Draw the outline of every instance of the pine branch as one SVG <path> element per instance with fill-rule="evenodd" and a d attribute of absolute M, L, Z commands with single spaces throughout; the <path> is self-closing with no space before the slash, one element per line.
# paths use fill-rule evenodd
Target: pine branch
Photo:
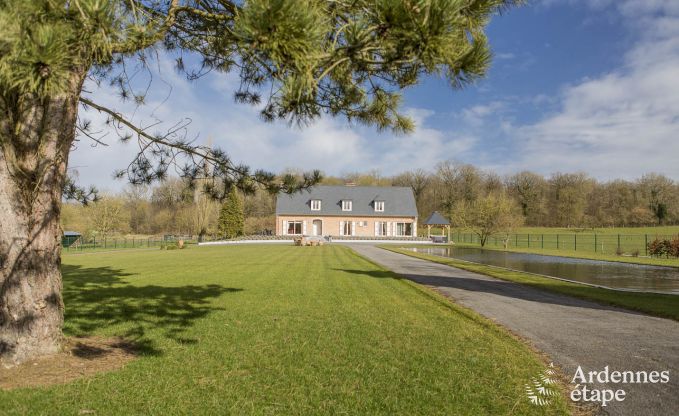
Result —
<path fill-rule="evenodd" d="M 161 18 L 162 22 L 158 28 L 150 36 L 146 36 L 140 39 L 136 39 L 112 45 L 112 53 L 119 53 L 123 54 L 136 52 L 147 48 L 162 40 L 170 28 L 175 24 L 177 15 L 180 8 L 179 4 L 179 0 L 171 0 L 166 16 L 156 10 L 135 1 L 132 3 L 137 5 L 138 8 L 145 11 L 155 18 Z"/>
<path fill-rule="evenodd" d="M 172 138 L 179 132 L 184 130 L 188 123 L 179 122 L 164 134 L 149 134 L 147 131 L 149 127 L 143 128 L 136 125 L 116 111 L 96 103 L 84 97 L 80 97 L 80 103 L 106 114 L 120 127 L 128 129 L 137 135 L 139 151 L 127 168 L 115 175 L 120 178 L 127 174 L 128 180 L 133 184 L 141 184 L 165 179 L 169 166 L 174 166 L 181 177 L 189 180 L 191 186 L 195 186 L 197 181 L 208 179 L 213 180 L 204 185 L 206 192 L 216 199 L 223 200 L 234 185 L 246 193 L 253 193 L 257 187 L 261 187 L 272 193 L 284 192 L 293 193 L 316 185 L 322 178 L 318 170 L 306 174 L 300 179 L 285 176 L 279 180 L 275 175 L 262 171 L 251 172 L 247 166 L 235 166 L 222 150 L 201 146 L 196 146 L 185 140 Z M 188 159 L 188 163 L 180 167 L 178 159 Z M 130 136 L 124 136 L 123 141 L 129 140 Z"/>

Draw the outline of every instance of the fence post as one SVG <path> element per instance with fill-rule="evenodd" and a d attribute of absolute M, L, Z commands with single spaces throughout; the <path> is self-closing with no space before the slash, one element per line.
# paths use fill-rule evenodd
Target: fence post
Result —
<path fill-rule="evenodd" d="M 541 248 L 544 249 L 544 234 L 541 234 Z"/>
<path fill-rule="evenodd" d="M 618 250 L 619 252 L 621 247 L 620 240 L 620 234 L 617 235 L 617 241 L 618 239 L 617 243 Z"/>
<path fill-rule="evenodd" d="M 644 246 L 645 250 L 645 255 L 648 256 L 648 234 L 645 234 L 645 242 Z"/>
<path fill-rule="evenodd" d="M 577 251 L 577 234 L 574 234 L 574 251 Z"/>
<path fill-rule="evenodd" d="M 519 245 L 518 240 L 518 235 L 519 237 L 518 232 L 515 236 L 515 248 L 518 248 Z"/>
<path fill-rule="evenodd" d="M 530 241 L 531 243 L 530 238 L 530 234 L 527 234 L 528 248 L 530 248 Z"/>
<path fill-rule="evenodd" d="M 594 234 L 594 250 L 596 254 L 597 251 L 597 234 Z"/>
<path fill-rule="evenodd" d="M 556 247 L 558 251 L 559 248 L 559 234 L 557 234 L 556 237 Z"/>

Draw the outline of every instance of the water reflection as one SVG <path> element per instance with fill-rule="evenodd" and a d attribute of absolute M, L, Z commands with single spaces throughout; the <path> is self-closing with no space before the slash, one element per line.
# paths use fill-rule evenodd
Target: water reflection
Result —
<path fill-rule="evenodd" d="M 459 259 L 479 263 L 522 271 L 567 279 L 619 289 L 639 290 L 679 294 L 679 269 L 669 267 L 640 265 L 563 257 L 487 250 L 476 248 L 419 247 L 412 250 L 417 252 Z"/>

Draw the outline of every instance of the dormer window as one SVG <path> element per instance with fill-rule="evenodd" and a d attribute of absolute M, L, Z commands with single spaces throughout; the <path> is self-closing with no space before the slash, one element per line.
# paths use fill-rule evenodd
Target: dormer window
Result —
<path fill-rule="evenodd" d="M 342 205 L 342 211 L 352 211 L 352 201 L 350 200 L 343 200 L 341 201 Z"/>
<path fill-rule="evenodd" d="M 374 211 L 377 212 L 384 212 L 384 201 L 374 201 L 373 206 L 374 204 Z"/>
<path fill-rule="evenodd" d="M 311 204 L 310 204 L 312 212 L 313 211 L 320 211 L 321 209 L 321 200 L 311 200 Z"/>

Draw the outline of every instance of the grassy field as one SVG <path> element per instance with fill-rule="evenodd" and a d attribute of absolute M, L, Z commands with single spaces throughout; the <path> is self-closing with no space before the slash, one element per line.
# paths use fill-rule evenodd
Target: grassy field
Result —
<path fill-rule="evenodd" d="M 384 248 L 411 256 L 495 277 L 500 279 L 519 283 L 545 290 L 564 294 L 584 299 L 622 307 L 647 313 L 652 315 L 679 320 L 679 296 L 675 295 L 624 292 L 605 289 L 547 278 L 536 275 L 490 266 L 472 263 L 452 258 L 444 258 L 385 245 Z"/>
<path fill-rule="evenodd" d="M 589 234 L 593 233 L 605 235 L 615 235 L 619 234 L 628 235 L 641 235 L 645 234 L 652 235 L 679 235 L 679 225 L 672 226 L 633 227 L 612 227 L 590 228 L 570 228 L 548 227 L 522 227 L 517 230 L 518 233 L 547 234 L 579 234 L 577 233 Z"/>
<path fill-rule="evenodd" d="M 625 261 L 646 264 L 659 264 L 679 267 L 679 259 L 671 259 L 667 261 L 656 261 L 648 258 L 647 245 L 656 238 L 667 239 L 673 239 L 679 236 L 679 227 L 675 226 L 659 227 L 619 228 L 581 229 L 526 227 L 520 229 L 508 236 L 499 235 L 490 237 L 486 243 L 487 248 L 504 248 L 506 239 L 507 249 L 525 252 L 539 252 L 536 250 L 544 250 L 546 254 L 570 255 L 574 257 L 604 258 L 600 256 L 615 256 L 617 261 Z M 451 234 L 451 241 L 457 244 L 480 244 L 478 236 L 468 231 L 460 230 L 455 230 Z"/>
<path fill-rule="evenodd" d="M 679 225 L 671 226 L 634 227 L 611 227 L 589 228 L 533 227 L 520 227 L 514 233 L 521 234 L 588 234 L 615 235 L 619 234 L 624 235 L 635 235 L 664 236 L 679 235 Z M 441 234 L 443 230 L 439 228 L 432 228 L 432 234 Z M 422 226 L 419 230 L 420 235 L 426 235 L 426 228 Z M 455 229 L 452 231 L 469 232 L 469 230 L 461 230 Z"/>
<path fill-rule="evenodd" d="M 0 391 L 0 414 L 152 414 L 163 415 L 186 414 L 206 415 L 223 414 L 456 414 L 568 414 L 566 400 L 560 397 L 547 408 L 529 404 L 523 386 L 546 367 L 539 357 L 520 342 L 490 322 L 409 281 L 400 279 L 341 246 L 308 247 L 262 246 L 194 247 L 185 250 L 129 251 L 65 256 L 63 263 L 67 335 L 123 336 L 142 345 L 144 354 L 121 370 L 49 388 Z"/>

